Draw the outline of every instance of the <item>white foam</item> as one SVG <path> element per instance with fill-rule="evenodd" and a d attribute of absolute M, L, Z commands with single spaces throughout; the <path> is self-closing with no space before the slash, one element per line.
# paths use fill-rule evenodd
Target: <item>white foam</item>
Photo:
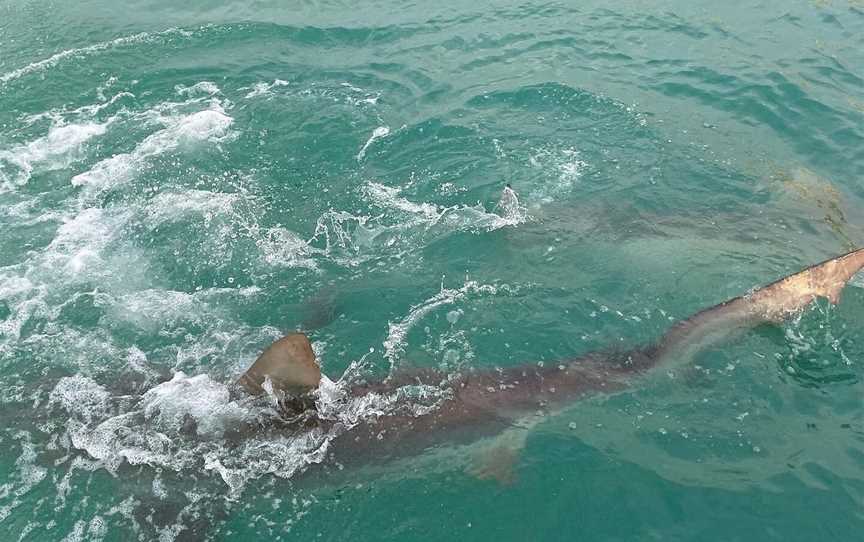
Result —
<path fill-rule="evenodd" d="M 235 402 L 230 401 L 228 388 L 204 375 L 190 377 L 178 372 L 171 381 L 160 384 L 147 391 L 129 410 L 113 416 L 106 406 L 112 399 L 103 388 L 88 378 L 79 376 L 62 379 L 51 393 L 52 404 L 62 408 L 70 414 L 66 424 L 67 436 L 74 447 L 85 451 L 104 467 L 114 471 L 123 461 L 133 464 L 147 464 L 180 470 L 194 466 L 199 460 L 194 447 L 180 447 L 177 440 L 187 428 L 188 419 L 194 421 L 193 427 L 199 438 L 205 438 L 200 444 L 203 449 L 217 448 L 227 451 L 210 439 L 219 439 L 227 426 L 243 421 L 249 414 L 248 409 Z"/>
<path fill-rule="evenodd" d="M 440 208 L 436 205 L 429 203 L 414 203 L 400 196 L 401 189 L 394 187 L 390 187 L 374 182 L 368 182 L 362 189 L 364 195 L 377 205 L 419 215 L 431 220 L 436 220 L 441 213 Z"/>
<path fill-rule="evenodd" d="M 7 341 L 17 341 L 25 324 L 33 319 L 55 320 L 66 303 L 74 303 L 81 296 L 90 295 L 99 296 L 105 294 L 80 290 L 70 296 L 67 290 L 71 287 L 88 287 L 96 283 L 105 290 L 135 288 L 139 277 L 147 270 L 132 252 L 105 251 L 112 244 L 130 215 L 129 211 L 108 211 L 98 208 L 87 208 L 68 218 L 59 226 L 51 243 L 39 251 L 32 252 L 22 263 L 0 269 L 0 300 L 4 300 L 12 313 L 0 325 L 0 346 L 8 345 Z M 62 328 L 51 331 L 56 336 L 70 329 Z"/>
<path fill-rule="evenodd" d="M 170 117 L 162 119 L 167 127 L 148 136 L 130 153 L 117 154 L 96 164 L 93 168 L 72 178 L 71 183 L 76 186 L 85 186 L 92 190 L 104 190 L 127 182 L 147 159 L 173 150 L 179 147 L 204 142 L 218 143 L 233 135 L 228 131 L 234 119 L 227 115 L 219 103 L 214 101 L 209 109 L 178 117 Z"/>
<path fill-rule="evenodd" d="M 50 276 L 62 271 L 67 277 L 86 280 L 85 274 L 93 274 L 104 271 L 103 249 L 113 241 L 119 230 L 131 215 L 127 212 L 112 213 L 99 208 L 86 208 L 60 226 L 53 240 L 42 253 L 39 268 Z"/>
<path fill-rule="evenodd" d="M 20 441 L 22 452 L 15 462 L 16 471 L 6 479 L 0 488 L 0 494 L 4 499 L 11 496 L 10 502 L 0 508 L 0 522 L 4 521 L 9 517 L 13 510 L 25 502 L 20 499 L 42 482 L 47 476 L 47 469 L 36 464 L 37 454 L 35 446 L 32 442 L 30 433 L 25 431 L 19 431 L 14 434 L 14 439 Z"/>
<path fill-rule="evenodd" d="M 273 475 L 289 478 L 313 464 L 323 461 L 334 438 L 366 420 L 393 414 L 422 415 L 437 407 L 450 392 L 433 386 L 408 386 L 385 393 L 371 393 L 356 397 L 348 393 L 351 372 L 335 383 L 325 379 L 317 396 L 319 414 L 333 423 L 280 436 L 269 433 L 259 436 L 251 434 L 241 442 L 229 446 L 221 439 L 227 429 L 268 414 L 269 406 L 262 410 L 250 398 L 232 402 L 228 387 L 205 374 L 190 376 L 178 371 L 170 381 L 154 386 L 132 404 L 128 396 L 113 396 L 93 380 L 80 375 L 62 379 L 51 393 L 50 406 L 68 412 L 65 427 L 69 445 L 84 451 L 97 462 L 92 465 L 114 471 L 124 462 L 134 465 L 146 464 L 175 471 L 204 469 L 216 472 L 234 493 L 241 491 L 249 481 L 265 475 Z M 118 414 L 114 404 L 128 405 Z M 154 482 L 154 492 L 158 495 L 164 492 Z"/>
<path fill-rule="evenodd" d="M 208 81 L 202 81 L 188 87 L 181 85 L 175 85 L 175 92 L 182 96 L 211 96 L 221 92 L 219 88 L 215 83 Z"/>
<path fill-rule="evenodd" d="M 274 95 L 273 89 L 280 87 L 284 87 L 289 86 L 290 82 L 279 79 L 275 79 L 272 83 L 263 82 L 259 82 L 253 85 L 250 91 L 245 95 L 245 99 L 250 99 L 264 96 L 268 97 Z M 241 90 L 248 90 L 248 87 L 240 89 Z"/>
<path fill-rule="evenodd" d="M 264 475 L 269 474 L 288 479 L 311 464 L 320 463 L 325 459 L 329 444 L 336 435 L 336 432 L 326 432 L 316 428 L 309 431 L 287 437 L 276 436 L 265 439 L 247 439 L 232 455 L 214 451 L 204 456 L 204 469 L 216 471 L 234 495 L 239 493 L 249 481 Z"/>
<path fill-rule="evenodd" d="M 0 162 L 6 162 L 17 168 L 17 174 L 5 182 L 7 191 L 13 185 L 24 185 L 30 178 L 35 169 L 41 167 L 47 171 L 66 167 L 77 157 L 76 152 L 88 141 L 105 133 L 110 121 L 103 123 L 87 122 L 80 124 L 66 124 L 60 123 L 52 125 L 47 135 L 30 142 L 8 150 L 0 151 Z"/>
<path fill-rule="evenodd" d="M 207 310 L 206 305 L 198 302 L 192 294 L 183 292 L 159 289 L 147 289 L 132 292 L 112 298 L 108 309 L 110 320 L 117 322 L 125 322 L 130 323 L 143 330 L 155 333 L 164 328 L 177 325 L 181 322 L 197 322 Z"/>
<path fill-rule="evenodd" d="M 33 318 L 43 318 L 50 314 L 51 311 L 48 305 L 44 300 L 44 288 L 38 288 L 32 287 L 24 293 L 14 296 L 5 297 L 5 300 L 10 301 L 9 305 L 12 310 L 12 315 L 0 323 L 0 337 L 11 342 L 17 341 L 26 322 Z M 7 347 L 6 341 L 1 341 L 0 347 Z M 36 295 L 31 297 L 35 290 Z"/>
<path fill-rule="evenodd" d="M 50 395 L 49 404 L 58 406 L 80 419 L 90 422 L 105 416 L 108 411 L 110 395 L 105 388 L 89 378 L 79 375 L 61 378 L 55 386 Z"/>
<path fill-rule="evenodd" d="M 157 423 L 159 427 L 172 432 L 179 432 L 186 418 L 190 417 L 195 420 L 197 435 L 204 437 L 221 437 L 228 425 L 239 423 L 248 416 L 249 412 L 237 403 L 230 401 L 229 389 L 223 384 L 215 382 L 205 373 L 189 377 L 182 372 L 177 372 L 170 381 L 161 384 L 147 391 L 142 398 L 142 408 L 146 418 Z"/>
<path fill-rule="evenodd" d="M 204 469 L 216 471 L 234 493 L 239 492 L 249 481 L 269 473 L 284 478 L 290 478 L 310 465 L 323 462 L 333 439 L 365 421 L 397 413 L 416 416 L 423 415 L 438 407 L 443 399 L 449 396 L 450 392 L 433 386 L 408 386 L 396 389 L 389 393 L 368 393 L 361 396 L 353 396 L 346 392 L 348 384 L 344 378 L 335 383 L 325 378 L 317 395 L 317 411 L 320 416 L 333 422 L 328 429 L 317 427 L 288 436 L 270 436 L 266 438 L 250 438 L 229 453 L 222 450 L 213 450 L 204 459 Z"/>
<path fill-rule="evenodd" d="M 472 206 L 465 205 L 441 206 L 428 202 L 415 203 L 401 196 L 402 188 L 388 187 L 375 182 L 369 182 L 360 190 L 369 202 L 382 208 L 399 211 L 415 217 L 415 221 L 406 223 L 403 216 L 399 221 L 401 227 L 422 224 L 426 230 L 438 225 L 445 231 L 485 230 L 490 231 L 503 227 L 521 224 L 528 219 L 526 209 L 522 207 L 513 189 L 505 188 L 502 198 L 507 195 L 507 208 L 501 208 L 501 199 L 494 210 L 501 213 L 487 212 L 483 206 L 479 204 Z"/>
<path fill-rule="evenodd" d="M 97 515 L 92 517 L 88 525 L 87 535 L 88 540 L 94 542 L 99 542 L 106 536 L 108 529 L 104 519 Z"/>
<path fill-rule="evenodd" d="M 26 277 L 14 275 L 0 275 L 0 299 L 12 299 L 28 293 L 34 289 L 35 285 Z"/>
<path fill-rule="evenodd" d="M 18 225 L 31 225 L 53 219 L 54 213 L 43 213 L 43 209 L 39 205 L 39 199 L 34 197 L 22 199 L 15 203 L 8 201 L 4 205 L 0 206 L 0 218 L 6 219 L 7 223 L 14 223 Z M 52 217 L 41 218 L 46 214 L 50 214 Z"/>
<path fill-rule="evenodd" d="M 84 542 L 85 528 L 87 527 L 87 523 L 82 520 L 77 520 L 72 530 L 60 541 L 63 542 Z"/>

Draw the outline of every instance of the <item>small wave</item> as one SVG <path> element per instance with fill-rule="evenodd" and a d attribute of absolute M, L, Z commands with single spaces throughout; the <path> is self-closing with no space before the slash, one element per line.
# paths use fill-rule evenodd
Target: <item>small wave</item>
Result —
<path fill-rule="evenodd" d="M 107 305 L 108 315 L 111 322 L 126 322 L 153 333 L 163 329 L 177 326 L 183 323 L 196 323 L 201 321 L 209 311 L 206 305 L 198 301 L 194 295 L 184 292 L 156 289 L 148 289 L 125 294 L 100 301 L 99 305 Z"/>
<path fill-rule="evenodd" d="M 328 210 L 317 219 L 314 233 L 308 244 L 312 246 L 323 241 L 323 248 L 315 247 L 319 253 L 328 257 L 340 264 L 348 266 L 355 266 L 369 258 L 374 257 L 368 250 L 381 232 L 375 228 L 366 227 L 370 217 L 364 216 L 356 216 L 350 213 L 343 211 Z"/>
<path fill-rule="evenodd" d="M 369 105 L 376 105 L 381 96 L 380 92 L 371 93 L 368 91 L 353 85 L 347 82 L 343 82 L 341 85 L 360 97 L 359 98 L 349 97 L 348 99 L 349 103 L 356 105 L 360 105 L 364 104 Z"/>
<path fill-rule="evenodd" d="M 832 305 L 824 306 L 817 304 L 809 310 L 802 312 L 795 318 L 785 323 L 784 328 L 786 353 L 774 356 L 789 376 L 809 385 L 843 381 L 856 381 L 853 369 L 857 362 L 854 352 L 854 343 L 844 326 L 833 324 L 835 309 Z"/>
<path fill-rule="evenodd" d="M 63 125 L 69 123 L 84 123 L 96 121 L 101 113 L 105 110 L 110 108 L 125 100 L 136 97 L 133 93 L 126 91 L 121 91 L 109 98 L 105 97 L 99 89 L 98 93 L 100 102 L 85 105 L 72 109 L 60 108 L 26 116 L 21 119 L 22 125 L 31 126 L 38 122 L 47 120 L 57 125 Z M 113 116 L 108 120 L 112 121 L 117 120 L 117 116 Z M 122 113 L 122 108 L 118 113 Z"/>
<path fill-rule="evenodd" d="M 192 189 L 163 191 L 148 202 L 144 210 L 147 218 L 140 218 L 146 228 L 154 230 L 164 224 L 203 220 L 205 239 L 200 245 L 200 249 L 213 256 L 213 260 L 223 260 L 228 251 L 241 240 L 254 242 L 262 262 L 268 266 L 298 268 L 318 270 L 316 258 L 322 256 L 322 251 L 312 246 L 298 234 L 281 226 L 263 227 L 258 220 L 259 213 L 255 196 L 243 191 L 229 193 Z"/>
<path fill-rule="evenodd" d="M 43 60 L 31 63 L 25 66 L 4 74 L 0 76 L 0 83 L 7 83 L 27 75 L 52 68 L 59 63 L 67 59 L 84 57 L 94 53 L 114 48 L 135 44 L 146 44 L 156 42 L 166 37 L 192 37 L 194 32 L 176 28 L 169 28 L 162 31 L 153 33 L 143 32 L 79 48 L 65 50 L 55 54 Z"/>
<path fill-rule="evenodd" d="M 504 189 L 494 210 L 504 219 L 513 222 L 514 224 L 519 223 L 527 219 L 527 211 L 521 204 L 519 200 L 518 195 L 508 184 Z"/>
<path fill-rule="evenodd" d="M 131 292 L 119 294 L 99 294 L 93 304 L 104 311 L 104 323 L 113 329 L 122 328 L 126 334 L 159 335 L 167 339 L 174 337 L 184 338 L 190 329 L 200 329 L 201 336 L 195 341 L 185 340 L 183 345 L 172 355 L 176 365 L 189 369 L 197 368 L 200 361 L 213 354 L 228 355 L 225 349 L 236 348 L 231 342 L 251 332 L 244 326 L 233 320 L 225 306 L 235 302 L 241 303 L 257 294 L 259 289 L 253 286 L 244 288 L 211 288 L 188 292 L 156 288 L 139 289 Z M 265 334 L 265 341 L 278 333 L 274 331 Z M 242 355 L 241 349 L 234 355 Z"/>
<path fill-rule="evenodd" d="M 135 98 L 130 92 L 119 92 L 109 99 L 71 109 L 52 109 L 48 111 L 24 117 L 18 121 L 22 126 L 29 127 L 46 121 L 50 123 L 46 135 L 6 150 L 0 150 L 0 191 L 8 191 L 27 183 L 34 173 L 63 169 L 84 158 L 84 152 L 91 141 L 105 134 L 111 126 L 129 115 L 122 107 L 106 118 L 103 112 L 112 108 L 127 98 Z M 2 169 L 9 169 L 8 173 Z"/>
<path fill-rule="evenodd" d="M 390 128 L 387 126 L 382 126 L 375 128 L 369 138 L 360 150 L 356 156 L 357 162 L 362 161 L 365 157 L 367 149 L 377 140 L 386 137 L 390 134 Z"/>

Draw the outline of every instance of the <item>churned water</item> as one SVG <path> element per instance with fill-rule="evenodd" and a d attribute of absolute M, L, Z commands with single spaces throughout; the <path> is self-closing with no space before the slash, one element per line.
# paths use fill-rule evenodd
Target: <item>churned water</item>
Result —
<path fill-rule="evenodd" d="M 239 441 L 225 438 L 232 424 L 276 416 L 269 406 L 234 393 L 229 385 L 269 343 L 290 329 L 308 330 L 328 381 L 320 400 L 359 373 L 381 377 L 400 367 L 432 367 L 450 373 L 570 359 L 589 352 L 648 344 L 681 318 L 864 242 L 864 5 L 858 0 L 723 2 L 297 2 L 145 2 L 2 0 L 0 15 L 0 540 L 860 540 L 864 531 L 864 280 L 853 281 L 837 308 L 821 302 L 788 323 L 751 330 L 621 394 L 588 398 L 531 429 L 509 484 L 473 476 L 469 449 L 443 445 L 432 453 L 307 476 L 310 465 L 327 462 L 332 433 L 252 435 Z M 412 394 L 365 396 L 333 413 L 348 427 L 357 420 L 399 412 L 423 416 L 447 390 L 434 388 Z M 495 209 L 506 182 L 518 192 L 519 204 Z"/>

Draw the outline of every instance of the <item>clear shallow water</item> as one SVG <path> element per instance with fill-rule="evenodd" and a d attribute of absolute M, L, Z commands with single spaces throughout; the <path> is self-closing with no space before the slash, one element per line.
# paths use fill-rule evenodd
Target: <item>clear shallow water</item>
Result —
<path fill-rule="evenodd" d="M 394 366 L 425 366 L 451 371 L 562 360 L 607 347 L 626 348 L 652 341 L 677 319 L 862 243 L 864 153 L 864 7 L 858 2 L 761 2 L 728 7 L 693 2 L 615 5 L 312 3 L 289 9 L 265 3 L 226 6 L 149 4 L 8 2 L 0 7 L 0 515 L 8 540 L 179 540 L 252 538 L 469 539 L 858 539 L 864 503 L 861 316 L 864 282 L 849 287 L 837 309 L 821 304 L 782 327 L 764 327 L 699 354 L 695 368 L 678 368 L 623 394 L 585 400 L 532 430 L 510 486 L 466 475 L 471 451 L 446 446 L 431 456 L 303 478 L 307 465 L 320 460 L 329 435 L 227 442 L 222 431 L 236 420 L 269 415 L 264 405 L 229 397 L 226 385 L 271 341 L 290 328 L 309 327 L 325 372 L 335 381 L 349 368 L 383 376 Z M 504 221 L 492 211 L 505 181 L 516 187 L 527 213 Z M 347 419 L 389 412 L 394 403 L 382 396 L 337 413 Z M 437 393 L 401 400 L 420 413 Z M 189 437 L 181 427 L 186 414 L 197 420 L 199 436 Z"/>

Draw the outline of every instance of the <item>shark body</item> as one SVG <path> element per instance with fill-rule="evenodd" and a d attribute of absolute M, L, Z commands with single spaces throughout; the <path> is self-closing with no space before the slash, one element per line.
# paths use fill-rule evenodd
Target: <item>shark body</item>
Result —
<path fill-rule="evenodd" d="M 845 285 L 864 265 L 864 249 L 860 249 L 812 266 L 743 295 L 704 310 L 674 325 L 653 345 L 617 354 L 595 353 L 557 363 L 531 364 L 496 370 L 480 370 L 454 375 L 431 369 L 400 372 L 382 381 L 355 385 L 341 391 L 346 396 L 355 398 L 374 394 L 384 394 L 415 385 L 431 385 L 446 391 L 435 407 L 419 415 L 415 412 L 395 412 L 363 419 L 339 432 L 328 448 L 328 456 L 340 465 L 418 454 L 440 442 L 465 442 L 510 431 L 515 426 L 532 424 L 530 420 L 564 408 L 588 394 L 617 392 L 630 387 L 643 376 L 659 367 L 686 360 L 693 352 L 735 331 L 768 322 L 778 322 L 802 310 L 819 297 L 836 304 Z M 272 344 L 238 382 L 250 393 L 259 393 L 264 389 L 287 393 L 291 422 L 270 429 L 279 431 L 315 428 L 329 430 L 343 422 L 319 413 L 313 401 L 302 397 L 314 397 L 322 378 L 306 336 L 295 332 Z"/>

